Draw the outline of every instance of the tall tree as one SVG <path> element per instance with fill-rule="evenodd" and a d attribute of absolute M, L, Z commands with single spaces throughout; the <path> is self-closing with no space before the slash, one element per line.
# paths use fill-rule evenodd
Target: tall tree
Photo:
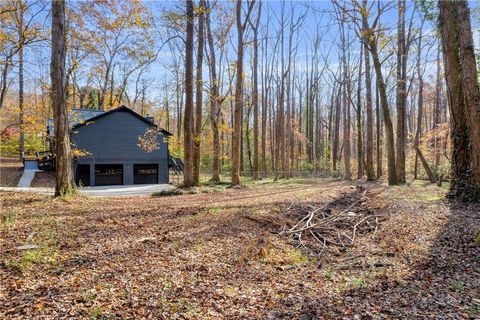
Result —
<path fill-rule="evenodd" d="M 382 140 L 383 132 L 380 105 L 379 98 L 379 94 L 378 87 L 377 85 L 375 90 L 376 94 L 375 104 L 376 118 L 376 164 L 377 168 L 376 173 L 376 179 L 380 179 L 383 174 L 383 160 L 382 162 L 383 156 L 382 146 L 383 138 Z"/>
<path fill-rule="evenodd" d="M 372 98 L 371 78 L 370 61 L 370 53 L 369 55 L 367 40 L 366 42 L 364 38 L 363 43 L 365 66 L 366 104 L 366 168 L 367 180 L 371 181 L 375 179 L 373 160 L 373 121 Z"/>
<path fill-rule="evenodd" d="M 193 177 L 195 185 L 199 185 L 200 167 L 200 154 L 202 126 L 202 108 L 203 86 L 202 75 L 204 43 L 204 13 L 206 9 L 205 0 L 200 0 L 198 11 L 198 33 L 197 54 L 196 77 L 196 94 L 195 127 L 195 134 L 193 144 Z"/>
<path fill-rule="evenodd" d="M 419 147 L 420 137 L 422 129 L 423 113 L 423 91 L 424 85 L 423 76 L 423 72 L 421 69 L 421 55 L 422 49 L 423 27 L 423 20 L 421 25 L 420 32 L 418 38 L 418 47 L 416 65 L 416 69 L 418 81 L 418 87 L 417 110 L 417 123 L 414 143 L 414 147 L 417 148 Z M 414 171 L 414 179 L 417 179 L 418 163 L 418 153 L 415 154 Z"/>
<path fill-rule="evenodd" d="M 362 179 L 364 170 L 363 166 L 364 158 L 362 132 L 362 109 L 361 90 L 362 76 L 363 54 L 363 43 L 361 46 L 359 62 L 359 69 L 357 91 L 357 106 L 356 110 L 357 112 L 356 116 L 357 126 L 357 179 Z"/>
<path fill-rule="evenodd" d="M 433 117 L 433 124 L 432 128 L 434 132 L 434 143 L 435 163 L 435 167 L 438 168 L 440 161 L 440 140 L 437 131 L 438 127 L 440 123 L 441 89 L 442 85 L 440 59 L 440 50 L 437 51 L 436 72 L 435 98 L 434 104 Z"/>
<path fill-rule="evenodd" d="M 276 131 L 275 136 L 276 136 L 275 161 L 276 162 L 275 179 L 285 177 L 285 79 L 286 75 L 285 70 L 284 45 L 285 21 L 285 1 L 281 1 L 281 5 L 280 22 L 278 36 L 280 40 L 280 71 L 279 78 L 280 85 L 278 95 L 278 101 L 277 120 L 275 126 Z"/>
<path fill-rule="evenodd" d="M 406 183 L 405 156 L 406 134 L 406 74 L 407 54 L 405 34 L 405 18 L 406 0 L 398 0 L 398 15 L 397 58 L 397 92 L 396 96 L 397 116 L 397 137 L 396 160 L 396 167 L 398 182 L 402 183 Z"/>
<path fill-rule="evenodd" d="M 379 9 L 372 25 L 369 24 L 369 13 L 366 7 L 366 1 L 364 0 L 363 7 L 360 11 L 362 16 L 363 28 L 364 32 L 366 32 L 366 39 L 368 39 L 368 47 L 373 60 L 377 81 L 378 92 L 379 92 L 380 103 L 382 110 L 386 133 L 387 158 L 388 172 L 388 181 L 389 185 L 398 185 L 398 180 L 396 168 L 395 149 L 393 124 L 391 119 L 386 86 L 382 72 L 382 63 L 380 59 L 378 47 L 378 35 L 376 32 L 381 15 L 384 10 L 388 8 L 388 4 L 383 6 L 379 2 Z"/>
<path fill-rule="evenodd" d="M 257 180 L 259 176 L 258 172 L 259 168 L 259 123 L 258 96 L 258 50 L 259 46 L 258 37 L 258 32 L 261 14 L 262 2 L 259 2 L 257 6 L 257 15 L 255 23 L 251 23 L 251 28 L 252 28 L 254 37 L 253 42 L 253 92 L 252 96 L 253 118 L 253 178 Z"/>
<path fill-rule="evenodd" d="M 344 25 L 345 24 L 344 19 L 345 19 L 342 15 L 341 30 L 341 40 L 343 53 L 342 54 L 343 76 L 342 74 L 343 92 L 342 96 L 343 114 L 343 153 L 344 159 L 345 171 L 344 180 L 351 180 L 351 168 L 350 157 L 351 153 L 350 142 L 350 103 L 349 98 L 350 90 L 350 85 L 349 72 L 347 63 L 346 52 L 348 50 L 347 43 L 346 33 Z"/>
<path fill-rule="evenodd" d="M 235 103 L 233 115 L 232 152 L 232 162 L 231 185 L 235 186 L 240 184 L 240 143 L 242 131 L 242 121 L 243 99 L 243 80 L 244 76 L 243 66 L 244 50 L 243 35 L 251 12 L 255 1 L 248 2 L 248 9 L 245 21 L 242 21 L 242 1 L 238 0 L 236 4 L 236 15 L 237 37 L 237 50 L 236 73 L 235 96 Z"/>
<path fill-rule="evenodd" d="M 68 114 L 66 102 L 65 62 L 66 58 L 66 37 L 65 14 L 65 0 L 54 0 L 52 3 L 52 25 L 51 30 L 52 40 L 51 63 L 51 99 L 54 112 L 55 132 L 56 170 L 56 177 L 55 196 L 62 196 L 70 194 L 74 192 L 73 182 L 72 161 L 68 121 Z"/>
<path fill-rule="evenodd" d="M 194 184 L 193 171 L 193 102 L 193 61 L 194 29 L 194 17 L 193 0 L 186 0 L 186 33 L 185 56 L 185 99 L 184 122 L 183 124 L 184 128 L 184 160 L 185 164 L 184 169 L 184 181 L 183 183 L 185 187 L 190 187 Z"/>
<path fill-rule="evenodd" d="M 450 197 L 463 199 L 467 196 L 468 190 L 469 178 L 468 174 L 470 167 L 470 162 L 471 156 L 470 152 L 466 108 L 462 84 L 462 69 L 460 61 L 457 13 L 458 15 L 456 3 L 448 1 L 439 1 L 439 18 L 444 62 L 445 74 L 451 119 L 451 136 L 452 144 Z"/>
<path fill-rule="evenodd" d="M 24 113 L 25 115 L 24 104 L 24 47 L 22 39 L 24 35 L 24 13 L 26 5 L 22 1 L 18 1 L 17 4 L 18 8 L 16 11 L 16 15 L 18 38 L 18 42 L 20 45 L 18 52 L 18 75 L 19 115 L 19 152 L 20 160 L 24 155 L 25 133 Z"/>
<path fill-rule="evenodd" d="M 462 82 L 467 114 L 471 153 L 471 160 L 470 171 L 471 171 L 469 196 L 480 202 L 480 91 L 479 87 L 475 51 L 471 25 L 470 12 L 467 1 L 463 0 L 455 3 L 457 14 L 458 31 L 460 46 L 460 59 L 462 63 L 463 75 Z"/>
<path fill-rule="evenodd" d="M 218 126 L 220 109 L 219 104 L 220 99 L 219 94 L 219 81 L 217 73 L 216 60 L 216 56 L 213 37 L 211 27 L 210 14 L 211 16 L 211 9 L 210 2 L 207 1 L 206 19 L 207 41 L 208 41 L 209 55 L 207 55 L 210 74 L 211 87 L 209 100 L 210 102 L 210 122 L 212 129 L 213 143 L 212 166 L 212 173 L 211 182 L 220 182 L 220 152 L 221 154 L 220 145 L 219 128 Z"/>

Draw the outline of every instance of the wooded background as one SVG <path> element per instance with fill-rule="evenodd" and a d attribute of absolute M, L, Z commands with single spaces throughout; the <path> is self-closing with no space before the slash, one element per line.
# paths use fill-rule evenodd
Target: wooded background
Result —
<path fill-rule="evenodd" d="M 174 134 L 170 141 L 170 153 L 183 157 L 186 163 L 185 184 L 197 184 L 200 171 L 210 174 L 218 182 L 222 173 L 232 175 L 232 184 L 240 184 L 240 176 L 287 178 L 302 174 L 318 174 L 372 180 L 386 176 L 390 184 L 404 183 L 409 178 L 450 179 L 452 120 L 446 86 L 444 53 L 450 49 L 442 47 L 441 11 L 434 2 L 401 0 L 388 2 L 358 1 L 305 2 L 267 1 L 230 2 L 205 0 L 180 2 L 144 2 L 121 0 L 108 2 L 68 2 L 66 6 L 66 102 L 68 107 L 108 110 L 124 104 L 141 114 L 154 116 L 158 125 Z M 52 113 L 50 90 L 51 6 L 45 1 L 10 1 L 1 2 L 0 93 L 2 155 L 16 155 L 46 149 L 48 145 L 45 126 Z M 448 9 L 457 17 L 464 6 L 469 17 L 458 22 L 450 32 L 471 33 L 470 13 L 465 2 Z M 471 66 L 476 76 L 477 67 L 474 60 Z M 473 22 L 478 20 L 474 9 Z M 447 1 L 438 7 L 449 6 Z"/>

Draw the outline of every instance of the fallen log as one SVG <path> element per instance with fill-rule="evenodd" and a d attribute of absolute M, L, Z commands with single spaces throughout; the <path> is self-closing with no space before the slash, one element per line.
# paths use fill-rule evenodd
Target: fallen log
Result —
<path fill-rule="evenodd" d="M 436 180 L 432 171 L 431 170 L 429 165 L 419 148 L 416 145 L 415 149 L 427 174 L 429 180 L 432 184 L 436 182 Z"/>

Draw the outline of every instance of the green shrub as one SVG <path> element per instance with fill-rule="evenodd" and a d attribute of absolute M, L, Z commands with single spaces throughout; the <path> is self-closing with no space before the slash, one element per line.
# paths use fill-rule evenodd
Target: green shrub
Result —
<path fill-rule="evenodd" d="M 180 195 L 184 194 L 183 190 L 182 190 L 178 188 L 176 188 L 172 189 L 162 190 L 158 192 L 152 193 L 151 197 L 162 197 L 167 196 Z"/>

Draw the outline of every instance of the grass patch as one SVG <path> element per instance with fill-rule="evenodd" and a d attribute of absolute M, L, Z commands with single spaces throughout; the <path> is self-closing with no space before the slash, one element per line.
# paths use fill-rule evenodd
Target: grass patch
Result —
<path fill-rule="evenodd" d="M 24 274 L 31 270 L 35 266 L 54 266 L 58 264 L 61 256 L 58 247 L 58 239 L 57 232 L 58 222 L 54 219 L 50 217 L 42 217 L 35 225 L 35 226 L 25 241 L 26 244 L 37 244 L 39 248 L 22 250 L 18 251 L 18 255 L 8 260 L 7 264 L 18 269 Z"/>
<path fill-rule="evenodd" d="M 424 201 L 437 201 L 443 199 L 443 196 L 440 195 L 428 194 L 429 193 L 425 194 L 417 193 L 412 196 L 413 200 Z"/>
<path fill-rule="evenodd" d="M 0 226 L 1 228 L 14 227 L 16 224 L 18 214 L 16 209 L 6 209 L 2 211 L 0 215 Z"/>
<path fill-rule="evenodd" d="M 161 197 L 178 195 L 182 195 L 184 194 L 183 190 L 178 188 L 173 188 L 175 189 L 160 190 L 162 191 L 152 193 L 151 197 Z"/>
<path fill-rule="evenodd" d="M 459 281 L 453 281 L 452 287 L 455 292 L 459 293 L 463 293 L 465 290 L 465 286 L 463 282 Z"/>
<path fill-rule="evenodd" d="M 205 243 L 202 241 L 201 240 L 197 241 L 194 245 L 195 252 L 196 251 L 200 251 L 205 247 Z"/>
<path fill-rule="evenodd" d="M 335 275 L 335 271 L 331 270 L 327 270 L 325 273 L 325 278 L 330 281 L 332 281 Z"/>
<path fill-rule="evenodd" d="M 219 182 L 215 182 L 210 180 L 202 182 L 200 182 L 201 187 L 202 186 L 211 187 L 219 187 L 223 186 L 225 187 L 230 185 L 230 181 L 224 180 Z"/>
<path fill-rule="evenodd" d="M 6 263 L 13 267 L 17 268 L 23 273 L 25 273 L 32 269 L 33 266 L 37 266 L 48 265 L 52 266 L 58 263 L 59 252 L 55 248 L 47 247 L 42 247 L 35 249 L 22 251 L 21 257 L 17 260 L 11 260 Z"/>
<path fill-rule="evenodd" d="M 163 190 L 151 194 L 152 197 L 161 197 L 181 195 L 191 194 L 212 193 L 225 192 L 225 188 L 221 185 L 215 185 L 211 187 L 205 186 L 196 187 L 182 188 L 178 188 Z"/>
<path fill-rule="evenodd" d="M 284 186 L 295 185 L 303 185 L 312 183 L 307 179 L 302 177 L 282 178 L 275 180 L 271 177 L 255 179 L 250 176 L 241 176 L 240 180 L 242 186 L 252 187 L 257 186 L 277 186 L 275 187 L 286 185 Z M 213 182 L 209 180 L 208 181 L 200 182 L 200 185 L 206 187 L 221 187 L 225 188 L 231 185 L 230 176 L 225 176 L 222 181 L 218 182 Z"/>
<path fill-rule="evenodd" d="M 413 187 L 414 184 L 410 186 L 405 185 L 399 186 L 390 186 L 389 189 L 390 197 L 395 200 L 405 200 L 421 202 L 433 202 L 441 200 L 444 198 L 444 192 L 440 188 L 434 187 L 430 188 L 426 187 L 419 190 L 415 190 L 419 187 Z"/>
<path fill-rule="evenodd" d="M 354 278 L 350 279 L 349 284 L 350 287 L 361 288 L 362 288 L 366 287 L 367 283 L 365 279 L 366 278 L 361 277 L 359 278 Z"/>
<path fill-rule="evenodd" d="M 209 209 L 208 212 L 214 214 L 221 213 L 223 209 L 222 207 L 213 207 Z"/>
<path fill-rule="evenodd" d="M 467 313 L 473 318 L 479 314 L 480 312 L 480 308 L 474 305 L 467 307 Z"/>
<path fill-rule="evenodd" d="M 90 290 L 88 290 L 82 294 L 81 299 L 80 297 L 79 302 L 88 303 L 92 302 L 96 299 L 97 295 L 94 289 Z"/>
<path fill-rule="evenodd" d="M 339 282 L 337 287 L 337 291 L 341 294 L 342 294 L 346 291 L 352 289 L 359 289 L 367 287 L 367 282 L 365 278 L 363 277 L 343 277 L 342 275 Z"/>
<path fill-rule="evenodd" d="M 289 248 L 287 247 L 281 248 L 270 246 L 260 248 L 259 254 L 262 262 L 273 265 L 300 265 L 305 264 L 309 262 L 308 256 L 303 253 L 299 250 L 295 248 Z"/>
<path fill-rule="evenodd" d="M 311 182 L 304 178 L 299 177 L 295 178 L 287 178 L 289 179 L 284 178 L 278 179 L 275 182 L 274 178 L 266 178 L 257 180 L 253 180 L 255 179 L 249 177 L 241 182 L 247 186 L 263 186 L 261 187 L 269 186 L 273 186 L 277 187 L 280 186 L 284 186 L 301 185 L 310 184 Z"/>

